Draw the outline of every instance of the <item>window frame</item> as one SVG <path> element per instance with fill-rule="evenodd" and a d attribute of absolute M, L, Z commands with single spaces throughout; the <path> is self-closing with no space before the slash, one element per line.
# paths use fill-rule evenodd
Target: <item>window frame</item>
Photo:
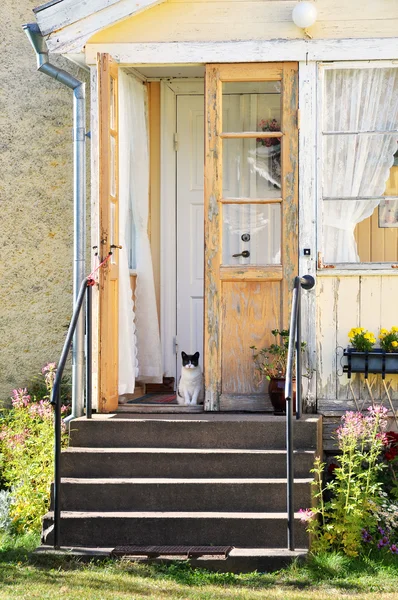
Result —
<path fill-rule="evenodd" d="M 317 241 L 317 270 L 321 275 L 358 274 L 371 274 L 380 275 L 385 274 L 392 275 L 394 268 L 398 273 L 398 257 L 396 262 L 387 262 L 329 263 L 325 264 L 323 257 L 323 192 L 322 187 L 323 177 L 322 164 L 323 134 L 324 82 L 325 72 L 329 70 L 342 69 L 390 68 L 398 68 L 398 61 L 388 60 L 368 60 L 366 61 L 350 61 L 320 62 L 317 66 L 317 85 L 316 96 L 317 108 L 316 131 L 316 179 L 317 201 L 317 229 L 316 233 Z"/>

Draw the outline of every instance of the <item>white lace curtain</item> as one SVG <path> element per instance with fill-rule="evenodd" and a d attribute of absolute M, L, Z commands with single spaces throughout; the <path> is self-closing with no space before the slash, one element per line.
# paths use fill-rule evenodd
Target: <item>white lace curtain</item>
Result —
<path fill-rule="evenodd" d="M 119 124 L 120 133 L 119 146 L 119 201 L 120 243 L 125 251 L 120 251 L 119 280 L 119 394 L 133 393 L 136 378 L 144 382 L 161 382 L 163 377 L 161 349 L 150 243 L 147 231 L 148 225 L 149 195 L 149 160 L 147 118 L 146 112 L 147 102 L 146 88 L 141 82 L 121 71 L 119 79 L 120 111 Z M 131 242 L 135 245 L 136 302 L 133 306 L 130 282 L 130 267 L 128 258 L 131 254 Z M 132 235 L 131 230 L 133 226 L 130 215 L 134 219 L 134 230 Z"/>
<path fill-rule="evenodd" d="M 326 69 L 325 75 L 323 113 L 323 198 L 330 197 L 336 200 L 323 200 L 323 249 L 325 263 L 359 262 L 354 232 L 356 225 L 371 215 L 381 200 L 343 200 L 346 198 L 382 196 L 397 147 L 397 134 L 381 134 L 351 133 L 328 135 L 324 132 L 341 132 L 392 131 L 398 129 L 398 68 L 362 68 L 360 69 Z"/>

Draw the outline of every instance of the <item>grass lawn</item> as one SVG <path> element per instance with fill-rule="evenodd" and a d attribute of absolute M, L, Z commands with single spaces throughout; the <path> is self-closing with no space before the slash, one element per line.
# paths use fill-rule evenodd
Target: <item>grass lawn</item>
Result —
<path fill-rule="evenodd" d="M 315 557 L 305 566 L 294 565 L 283 571 L 271 574 L 254 573 L 241 575 L 212 573 L 202 570 L 193 570 L 185 563 L 174 564 L 167 567 L 142 565 L 125 560 L 82 562 L 72 558 L 61 558 L 30 555 L 30 551 L 38 541 L 32 538 L 13 542 L 3 539 L 0 551 L 0 600 L 20 599 L 105 600 L 111 599 L 148 600 L 220 600 L 224 599 L 245 600 L 322 600 L 337 599 L 396 600 L 398 596 L 398 558 L 390 556 L 383 563 L 380 559 L 352 560 L 336 555 Z"/>

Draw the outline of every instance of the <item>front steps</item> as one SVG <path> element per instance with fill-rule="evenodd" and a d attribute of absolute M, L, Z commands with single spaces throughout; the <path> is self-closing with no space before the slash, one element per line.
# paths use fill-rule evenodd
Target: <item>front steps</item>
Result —
<path fill-rule="evenodd" d="M 61 519 L 61 545 L 69 547 L 162 546 L 232 546 L 237 549 L 258 549 L 262 556 L 283 551 L 287 544 L 285 418 L 266 415 L 238 415 L 205 414 L 201 415 L 99 415 L 91 420 L 81 419 L 72 421 L 70 447 L 62 453 Z M 315 455 L 320 452 L 321 420 L 318 416 L 309 416 L 294 422 L 295 440 L 295 510 L 311 506 L 310 471 Z M 308 548 L 308 536 L 297 518 L 295 547 Z M 44 544 L 52 544 L 52 512 L 44 516 Z"/>

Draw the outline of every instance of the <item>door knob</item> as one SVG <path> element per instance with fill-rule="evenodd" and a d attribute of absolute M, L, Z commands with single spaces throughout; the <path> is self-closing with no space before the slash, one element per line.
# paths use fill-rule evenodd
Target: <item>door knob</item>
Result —
<path fill-rule="evenodd" d="M 250 256 L 250 252 L 247 250 L 245 250 L 240 253 L 231 255 L 234 257 L 241 257 L 248 258 Z"/>

